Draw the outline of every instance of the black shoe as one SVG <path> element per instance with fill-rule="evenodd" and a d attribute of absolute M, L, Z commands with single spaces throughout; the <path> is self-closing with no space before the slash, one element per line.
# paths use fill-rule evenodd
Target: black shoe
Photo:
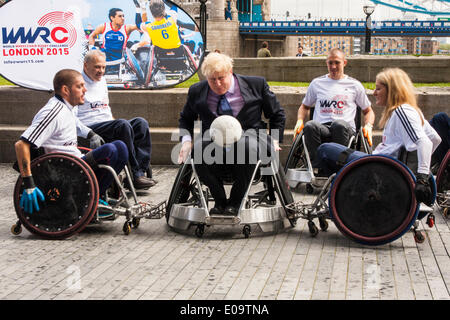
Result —
<path fill-rule="evenodd" d="M 219 206 L 219 207 L 214 206 L 214 207 L 210 209 L 209 214 L 212 215 L 222 215 L 224 212 L 224 208 Z"/>
<path fill-rule="evenodd" d="M 156 184 L 153 179 L 148 178 L 144 176 L 141 176 L 134 179 L 133 184 L 136 190 L 137 189 L 147 189 L 154 186 Z"/>
<path fill-rule="evenodd" d="M 238 208 L 235 207 L 231 205 L 229 205 L 225 208 L 224 213 L 228 215 L 232 215 L 236 216 L 238 213 Z"/>

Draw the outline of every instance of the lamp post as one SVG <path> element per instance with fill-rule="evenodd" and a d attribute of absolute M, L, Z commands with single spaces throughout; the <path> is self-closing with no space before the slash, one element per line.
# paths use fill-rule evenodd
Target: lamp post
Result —
<path fill-rule="evenodd" d="M 206 4 L 207 0 L 200 0 L 200 31 L 202 34 L 204 38 L 204 49 L 206 52 L 207 44 L 207 26 L 206 28 L 207 20 L 207 11 Z"/>
<path fill-rule="evenodd" d="M 371 49 L 371 19 L 370 17 L 373 12 L 374 12 L 375 8 L 374 6 L 366 5 L 364 7 L 363 5 L 363 10 L 366 15 L 366 20 L 365 29 L 366 33 L 365 40 L 365 53 L 368 54 L 370 53 Z"/>

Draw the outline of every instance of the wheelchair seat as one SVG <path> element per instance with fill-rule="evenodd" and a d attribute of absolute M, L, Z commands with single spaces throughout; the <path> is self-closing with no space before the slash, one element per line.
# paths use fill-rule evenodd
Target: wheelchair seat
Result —
<path fill-rule="evenodd" d="M 295 188 L 302 183 L 306 183 L 306 191 L 310 194 L 314 192 L 314 188 L 318 188 L 323 187 L 326 182 L 328 177 L 322 177 L 316 173 L 314 173 L 310 159 L 309 153 L 306 147 L 304 135 L 302 130 L 296 137 L 290 149 L 285 165 L 285 173 L 291 188 Z M 348 147 L 357 150 L 361 150 L 368 154 L 372 154 L 372 149 L 364 135 L 361 128 L 361 110 L 358 106 L 355 116 L 355 134 L 349 139 Z M 312 107 L 310 111 L 310 119 L 311 121 L 314 111 L 314 107 Z M 322 141 L 326 143 L 330 141 Z"/>
<path fill-rule="evenodd" d="M 289 217 L 286 206 L 294 200 L 285 179 L 283 169 L 279 166 L 278 171 L 269 176 L 264 176 L 258 179 L 257 175 L 261 175 L 261 160 L 257 164 L 253 173 L 252 182 L 249 186 L 243 199 L 237 216 L 209 216 L 209 202 L 214 201 L 206 187 L 202 185 L 195 171 L 193 160 L 189 157 L 179 170 L 174 182 L 166 207 L 166 219 L 169 226 L 179 231 L 186 231 L 192 226 L 196 226 L 195 234 L 199 237 L 203 236 L 205 226 L 221 225 L 236 226 L 243 226 L 243 233 L 246 238 L 251 234 L 251 225 L 258 225 L 263 232 L 273 232 L 296 224 Z M 262 191 L 252 193 L 251 189 L 262 181 L 263 185 Z M 223 177 L 226 183 L 232 183 L 231 176 L 225 172 Z M 273 202 L 272 194 L 278 194 L 279 204 Z"/>

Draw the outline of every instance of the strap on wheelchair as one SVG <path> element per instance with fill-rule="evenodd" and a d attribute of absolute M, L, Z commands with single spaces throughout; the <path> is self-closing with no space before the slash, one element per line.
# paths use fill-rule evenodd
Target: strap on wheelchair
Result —
<path fill-rule="evenodd" d="M 337 165 L 342 167 L 347 163 L 348 157 L 356 150 L 348 148 L 347 149 L 340 153 L 336 162 Z"/>

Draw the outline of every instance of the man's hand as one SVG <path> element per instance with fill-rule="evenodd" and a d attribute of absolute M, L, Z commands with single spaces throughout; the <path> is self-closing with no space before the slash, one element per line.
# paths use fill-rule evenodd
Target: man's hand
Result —
<path fill-rule="evenodd" d="M 178 164 L 181 164 L 185 162 L 191 151 L 192 147 L 192 145 L 191 141 L 185 141 L 184 143 L 183 141 L 182 147 L 181 147 L 178 159 Z"/>
<path fill-rule="evenodd" d="M 89 139 L 90 143 L 90 147 L 91 149 L 95 149 L 99 147 L 104 144 L 105 144 L 105 142 L 102 137 L 97 134 L 92 130 L 91 130 L 88 135 L 87 138 Z"/>
<path fill-rule="evenodd" d="M 431 186 L 429 180 L 429 175 L 425 174 L 418 173 L 416 177 L 415 193 L 417 202 L 422 202 L 429 206 L 432 206 L 434 197 Z"/>
<path fill-rule="evenodd" d="M 296 124 L 294 130 L 294 134 L 293 141 L 295 141 L 297 135 L 302 131 L 304 127 L 303 120 L 299 119 Z"/>
<path fill-rule="evenodd" d="M 20 207 L 24 209 L 24 211 L 31 214 L 34 210 L 36 212 L 40 210 L 40 208 L 38 204 L 38 200 L 44 203 L 45 198 L 42 192 L 39 188 L 35 186 L 32 176 L 28 176 L 23 178 L 23 182 L 26 188 L 23 191 L 22 196 L 20 200 Z"/>
<path fill-rule="evenodd" d="M 273 142 L 273 146 L 275 151 L 279 151 L 282 150 L 279 144 L 279 141 L 274 139 Z"/>
<path fill-rule="evenodd" d="M 372 146 L 372 133 L 373 125 L 368 123 L 362 128 L 364 137 L 368 140 L 369 146 L 373 147 Z"/>

